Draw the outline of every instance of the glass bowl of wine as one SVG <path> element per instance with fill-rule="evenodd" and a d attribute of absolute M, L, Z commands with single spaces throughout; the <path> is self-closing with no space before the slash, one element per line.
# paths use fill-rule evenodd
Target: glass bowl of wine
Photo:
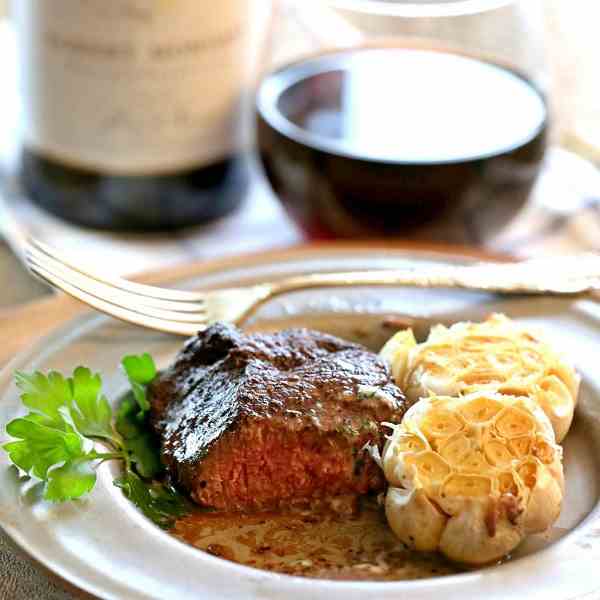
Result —
<path fill-rule="evenodd" d="M 295 0 L 280 3 L 269 46 L 269 71 L 258 87 L 256 103 L 258 153 L 268 180 L 286 209 L 310 238 L 356 238 L 388 236 L 468 243 L 483 243 L 509 223 L 525 205 L 540 170 L 548 135 L 548 115 L 543 46 L 543 6 L 536 0 L 510 2 L 499 0 L 449 0 L 445 2 L 411 2 L 376 0 L 333 0 L 325 2 Z"/>

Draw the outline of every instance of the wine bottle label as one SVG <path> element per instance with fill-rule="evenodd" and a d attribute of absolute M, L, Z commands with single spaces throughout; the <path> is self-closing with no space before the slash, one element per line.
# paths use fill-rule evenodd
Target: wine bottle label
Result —
<path fill-rule="evenodd" d="M 239 143 L 240 98 L 247 69 L 246 60 L 248 0 L 39 0 L 17 0 L 13 8 L 19 32 L 20 68 L 24 115 L 24 143 L 42 154 L 74 166 L 87 167 L 112 174 L 151 174 L 166 173 L 216 162 L 236 150 Z"/>

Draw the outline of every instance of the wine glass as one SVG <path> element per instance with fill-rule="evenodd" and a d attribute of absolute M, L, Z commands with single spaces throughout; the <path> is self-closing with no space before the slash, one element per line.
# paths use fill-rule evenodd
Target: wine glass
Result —
<path fill-rule="evenodd" d="M 270 69 L 258 88 L 256 106 L 258 153 L 269 182 L 291 216 L 311 238 L 392 236 L 398 238 L 422 238 L 453 242 L 482 243 L 509 223 L 526 203 L 539 172 L 547 143 L 549 114 L 546 90 L 541 0 L 460 0 L 409 2 L 387 0 L 332 0 L 328 2 L 282 0 L 269 47 Z"/>

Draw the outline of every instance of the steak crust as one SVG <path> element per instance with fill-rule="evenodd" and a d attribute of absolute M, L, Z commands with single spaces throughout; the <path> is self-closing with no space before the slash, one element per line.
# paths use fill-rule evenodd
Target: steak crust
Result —
<path fill-rule="evenodd" d="M 368 443 L 382 446 L 381 421 L 400 422 L 406 408 L 405 397 L 392 381 L 387 366 L 373 353 L 363 347 L 326 334 L 304 329 L 293 329 L 271 334 L 245 334 L 228 325 L 215 324 L 188 340 L 172 365 L 157 378 L 150 390 L 152 423 L 161 440 L 161 455 L 173 482 L 189 492 L 194 501 L 204 506 L 230 511 L 271 509 L 349 494 L 362 494 L 383 489 L 384 481 L 381 471 L 363 447 Z"/>

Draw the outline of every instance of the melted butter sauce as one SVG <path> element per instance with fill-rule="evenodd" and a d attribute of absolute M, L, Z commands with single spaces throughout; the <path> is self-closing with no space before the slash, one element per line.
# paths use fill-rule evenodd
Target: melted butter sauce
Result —
<path fill-rule="evenodd" d="M 395 537 L 386 522 L 382 509 L 371 499 L 364 499 L 356 515 L 339 514 L 329 510 L 294 511 L 289 513 L 233 514 L 197 512 L 180 519 L 172 531 L 175 537 L 199 549 L 228 560 L 256 568 L 293 575 L 327 579 L 386 581 L 418 579 L 462 572 L 462 568 L 445 560 L 439 555 L 418 553 L 407 550 Z"/>

